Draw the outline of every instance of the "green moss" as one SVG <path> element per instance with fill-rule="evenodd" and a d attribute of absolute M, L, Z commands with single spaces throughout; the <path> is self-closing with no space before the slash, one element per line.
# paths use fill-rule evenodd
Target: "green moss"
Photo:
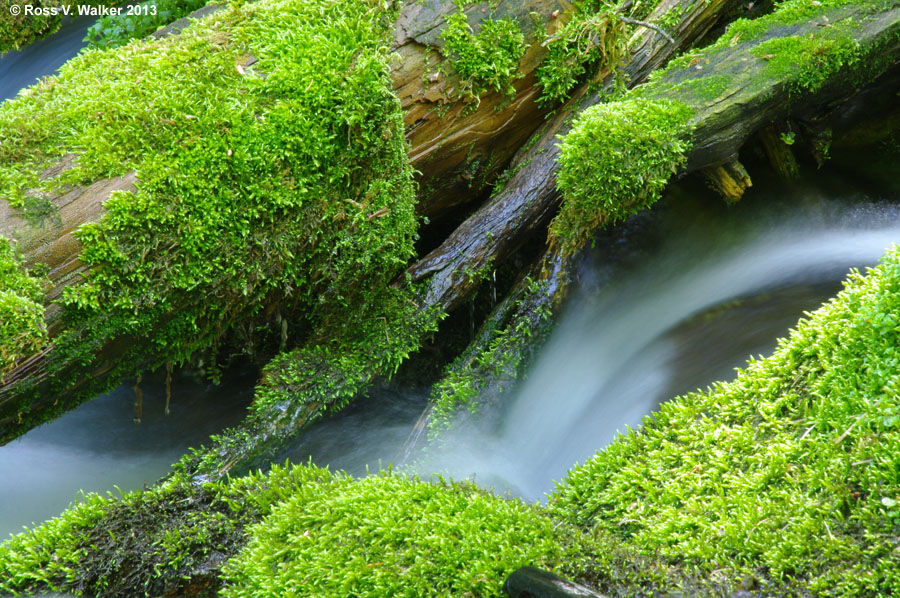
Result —
<path fill-rule="evenodd" d="M 197 582 L 209 593 L 217 590 L 219 569 L 227 558 L 236 554 L 246 540 L 245 527 L 262 520 L 282 500 L 303 485 L 328 479 L 328 473 L 314 468 L 283 468 L 275 466 L 267 475 L 256 474 L 233 480 L 198 485 L 187 482 L 177 475 L 151 489 L 131 492 L 120 496 L 91 494 L 83 496 L 59 516 L 30 530 L 12 537 L 0 546 L 0 592 L 63 592 L 104 596 L 142 595 L 147 596 L 176 595 L 182 587 Z"/>
<path fill-rule="evenodd" d="M 339 409 L 363 389 L 374 376 L 391 376 L 412 351 L 417 350 L 426 334 L 435 331 L 440 315 L 437 311 L 420 309 L 410 293 L 388 287 L 378 296 L 370 297 L 370 302 L 353 314 L 354 326 L 345 328 L 344 333 L 317 340 L 302 348 L 279 355 L 268 363 L 263 374 L 263 382 L 257 390 L 253 407 L 256 412 L 263 412 L 280 403 L 302 403 L 316 405 L 321 411 Z M 329 330 L 341 330 L 335 324 Z"/>
<path fill-rule="evenodd" d="M 680 103 L 662 100 L 654 101 L 635 98 L 590 107 L 579 116 L 561 144 L 557 185 L 563 196 L 563 204 L 550 226 L 550 236 L 554 243 L 560 244 L 566 253 L 572 253 L 585 243 L 596 228 L 620 221 L 655 202 L 690 146 L 688 138 L 691 109 Z"/>
<path fill-rule="evenodd" d="M 47 334 L 44 319 L 43 295 L 40 279 L 31 275 L 24 267 L 22 257 L 13 243 L 0 235 L 0 384 L 5 375 L 10 371 L 18 359 L 28 356 L 41 349 L 47 341 Z"/>
<path fill-rule="evenodd" d="M 454 414 L 462 407 L 474 412 L 494 395 L 501 393 L 517 381 L 549 330 L 552 315 L 544 300 L 550 285 L 527 279 L 508 296 L 488 317 L 476 340 L 447 369 L 440 381 L 433 385 L 431 395 L 433 406 L 429 423 L 429 435 L 432 439 L 451 426 Z"/>
<path fill-rule="evenodd" d="M 387 597 L 398 596 L 501 596 L 500 587 L 506 575 L 522 565 L 553 566 L 566 558 L 565 531 L 535 509 L 516 500 L 504 500 L 471 486 L 434 481 L 428 482 L 383 473 L 359 481 L 339 474 L 316 483 L 301 486 L 262 523 L 252 529 L 252 537 L 244 550 L 226 566 L 224 596 L 232 598 L 279 595 Z"/>
<path fill-rule="evenodd" d="M 771 77 L 786 80 L 796 89 L 816 92 L 830 77 L 843 68 L 852 68 L 860 60 L 859 45 L 853 38 L 843 32 L 844 27 L 831 29 L 819 36 L 813 38 L 793 36 L 766 40 L 755 47 L 753 51 L 754 55 L 767 61 L 766 74 Z"/>
<path fill-rule="evenodd" d="M 605 68 L 615 71 L 622 65 L 626 54 L 629 28 L 620 18 L 620 6 L 600 0 L 592 0 L 575 6 L 564 25 L 543 43 L 548 49 L 547 54 L 536 72 L 537 79 L 543 90 L 538 102 L 543 105 L 549 105 L 563 101 L 578 84 Z M 640 8 L 635 4 L 634 9 Z"/>
<path fill-rule="evenodd" d="M 480 22 L 480 29 L 477 35 L 473 32 L 464 10 L 465 0 L 457 0 L 457 11 L 445 17 L 446 23 L 440 35 L 445 44 L 442 52 L 448 59 L 462 80 L 464 95 L 474 99 L 489 91 L 497 92 L 512 96 L 515 92 L 512 82 L 517 74 L 518 63 L 525 51 L 524 35 L 514 19 L 485 19 Z"/>
<path fill-rule="evenodd" d="M 141 38 L 152 33 L 161 27 L 188 15 L 207 4 L 207 0 L 148 0 L 133 6 L 131 14 L 126 10 L 120 14 L 105 16 L 100 18 L 88 28 L 85 38 L 91 48 L 102 48 L 117 47 L 137 38 Z"/>
<path fill-rule="evenodd" d="M 138 595 L 179 595 L 184 587 L 195 582 L 214 592 L 220 584 L 220 569 L 225 560 L 241 551 L 226 567 L 224 596 L 288 595 L 302 583 L 303 595 L 453 595 L 496 596 L 505 575 L 525 564 L 552 566 L 574 559 L 579 550 L 567 527 L 554 523 L 537 509 L 515 500 L 504 500 L 471 486 L 435 480 L 431 483 L 385 474 L 358 480 L 311 466 L 272 467 L 271 472 L 196 486 L 176 477 L 153 489 L 129 493 L 119 498 L 87 495 L 60 516 L 0 544 L 0 592 L 55 591 L 85 593 L 97 596 Z"/>
<path fill-rule="evenodd" d="M 355 324 L 350 306 L 365 305 L 401 271 L 412 253 L 416 232 L 413 186 L 399 103 L 392 91 L 387 65 L 394 10 L 385 11 L 381 2 L 274 1 L 231 6 L 174 37 L 137 42 L 109 51 L 86 51 L 60 72 L 0 109 L 0 194 L 16 206 L 26 189 L 47 195 L 68 186 L 136 170 L 139 181 L 136 191 L 114 193 L 100 222 L 83 226 L 77 234 L 84 245 L 81 259 L 92 268 L 84 284 L 67 289 L 63 299 L 67 329 L 48 358 L 59 393 L 80 376 L 70 364 L 91 364 L 123 338 L 147 339 L 119 354 L 109 379 L 187 358 L 220 342 L 238 322 L 265 331 L 258 342 L 272 344 L 284 336 L 275 316 L 290 322 L 290 341 L 330 337 Z M 76 154 L 75 166 L 54 179 L 43 180 L 39 174 L 66 154 Z M 103 381 L 78 388 L 85 395 L 103 389 Z"/>
<path fill-rule="evenodd" d="M 900 511 L 896 507 L 900 491 L 900 331 L 900 251 L 895 246 L 865 278 L 853 272 L 842 293 L 798 325 L 769 358 L 753 361 L 731 382 L 666 403 L 638 430 L 630 431 L 584 465 L 574 469 L 554 494 L 551 511 L 568 521 L 605 531 L 648 554 L 659 552 L 709 575 L 716 569 L 736 579 L 749 569 L 783 582 L 801 581 L 815 594 L 850 596 L 895 595 L 900 590 L 895 539 L 900 528 Z"/>

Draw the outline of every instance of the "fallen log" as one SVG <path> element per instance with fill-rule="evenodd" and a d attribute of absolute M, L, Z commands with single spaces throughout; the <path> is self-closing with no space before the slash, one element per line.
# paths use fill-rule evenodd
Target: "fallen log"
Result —
<path fill-rule="evenodd" d="M 535 70 L 548 50 L 539 42 L 564 19 L 558 17 L 564 5 L 555 0 L 528 0 L 470 4 L 461 9 L 455 3 L 434 1 L 407 3 L 398 12 L 389 51 L 396 53 L 389 75 L 403 112 L 412 165 L 424 190 L 417 208 L 427 215 L 479 196 L 476 178 L 481 186 L 500 169 L 521 141 L 539 124 L 543 110 L 534 102 L 541 90 L 535 86 Z M 16 190 L 0 204 L 0 235 L 15 240 L 28 265 L 45 264 L 48 271 L 46 318 L 51 345 L 66 328 L 58 298 L 85 278 L 91 267 L 82 261 L 83 244 L 75 233 L 83 224 L 99 222 L 106 212 L 105 202 L 114 194 L 139 192 L 143 185 L 134 169 L 144 160 L 164 153 L 165 148 L 145 150 L 146 155 L 136 157 L 113 169 L 114 175 L 91 181 L 77 174 L 85 155 L 63 145 L 50 153 L 63 153 L 63 158 L 54 160 L 39 154 L 36 159 L 46 165 L 30 180 L 31 188 Z M 43 419 L 37 415 L 46 403 L 58 408 L 71 402 L 65 389 L 46 390 L 48 377 L 61 378 L 59 370 L 48 376 L 49 347 L 21 359 L 0 385 L 0 441 L 8 440 Z M 469 43 L 478 49 L 480 30 L 498 22 L 509 28 L 505 39 L 515 42 L 507 57 L 513 70 L 486 83 L 480 80 L 496 66 L 494 62 L 481 63 L 482 72 L 468 73 L 458 55 Z M 120 368 L 123 350 L 134 346 L 134 339 L 122 338 L 95 348 L 96 358 L 85 367 L 78 393 L 86 396 L 107 386 L 125 371 Z M 158 51 L 162 55 L 194 35 L 183 23 L 159 33 L 154 40 L 126 55 L 140 61 Z M 265 76 L 266 65 L 250 54 L 239 56 L 234 67 L 241 77 Z M 222 10 L 201 9 L 206 22 L 227 30 L 229 20 L 237 17 Z M 161 115 L 149 112 L 147 123 L 158 120 L 157 127 L 177 127 L 176 120 L 197 118 L 189 114 Z M 27 95 L 48 98 L 58 93 L 53 78 Z M 15 146 L 22 133 L 13 129 L 6 132 L 12 139 L 7 151 L 23 151 Z M 367 215 L 370 221 L 390 215 L 384 208 Z M 281 317 L 274 300 L 268 300 L 267 312 Z M 18 389 L 27 384 L 32 399 L 23 400 Z M 455 38 L 444 32 L 455 18 Z M 88 118 L 118 118 L 99 111 Z M 20 159 L 14 153 L 2 157 L 8 163 Z M 23 170 L 34 167 L 25 159 Z M 119 126 L 110 121 L 109 130 Z M 212 52 L 223 50 L 214 44 Z"/>
<path fill-rule="evenodd" d="M 690 120 L 692 147 L 678 176 L 735 163 L 739 148 L 756 132 L 769 123 L 792 117 L 799 120 L 812 120 L 829 113 L 900 60 L 897 5 L 867 4 L 807 11 L 788 25 L 779 13 L 759 20 L 771 22 L 767 32 L 753 36 L 732 28 L 713 47 L 686 55 L 638 92 L 639 97 L 681 101 L 694 111 Z M 507 256 L 554 215 L 561 198 L 556 186 L 557 161 L 559 154 L 557 139 L 568 131 L 567 114 L 557 117 L 533 146 L 515 158 L 514 165 L 521 165 L 502 190 L 455 230 L 444 243 L 409 269 L 413 280 L 427 280 L 426 301 L 452 308 L 470 296 L 476 285 L 459 273 L 478 271 Z M 766 50 L 780 43 L 804 43 L 808 54 L 786 51 L 779 57 Z M 581 102 L 581 108 L 596 104 L 600 98 L 591 96 Z M 806 60 L 795 69 L 777 61 Z"/>

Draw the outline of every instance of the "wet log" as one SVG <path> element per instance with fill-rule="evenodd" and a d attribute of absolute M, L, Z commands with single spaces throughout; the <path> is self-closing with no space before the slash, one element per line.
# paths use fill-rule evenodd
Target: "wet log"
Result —
<path fill-rule="evenodd" d="M 415 281 L 429 279 L 425 302 L 452 310 L 472 294 L 477 285 L 477 278 L 463 276 L 465 272 L 477 272 L 508 256 L 535 232 L 543 232 L 559 203 L 555 176 L 559 151 L 557 139 L 569 130 L 571 114 L 585 109 L 603 100 L 604 91 L 589 93 L 590 85 L 583 85 L 541 130 L 536 141 L 514 158 L 510 168 L 514 173 L 503 189 L 452 233 L 444 243 L 410 268 L 409 272 Z M 708 32 L 721 16 L 740 4 L 732 0 L 717 0 L 707 4 L 697 3 L 688 10 L 674 29 L 676 44 L 672 44 L 653 29 L 639 29 L 631 41 L 632 57 L 624 69 L 630 87 L 643 82 L 650 73 L 680 49 L 688 47 Z M 678 4 L 680 0 L 661 2 L 653 15 L 662 15 Z M 606 72 L 606 84 L 611 85 L 615 74 Z"/>
<path fill-rule="evenodd" d="M 770 123 L 792 118 L 801 122 L 822 118 L 900 61 L 900 7 L 849 6 L 838 8 L 818 19 L 802 19 L 787 31 L 776 27 L 768 36 L 715 46 L 684 67 L 669 70 L 643 93 L 643 97 L 681 100 L 694 110 L 692 145 L 679 176 L 730 163 L 749 138 Z M 443 243 L 408 270 L 414 280 L 428 282 L 427 301 L 452 309 L 468 298 L 477 286 L 477 279 L 461 277 L 462 272 L 479 271 L 511 254 L 531 235 L 541 230 L 559 206 L 560 196 L 555 187 L 559 136 L 566 134 L 568 116 L 564 111 L 543 130 L 537 143 L 513 160 L 518 169 L 504 189 L 464 222 Z M 857 49 L 846 63 L 819 70 L 813 90 L 798 83 L 799 69 L 773 73 L 769 61 L 774 57 L 757 51 L 757 45 L 780 36 L 815 39 L 823 30 L 846 23 L 848 43 Z M 583 109 L 600 101 L 596 95 L 570 101 L 568 110 Z M 692 23 L 689 14 L 680 31 Z M 718 88 L 712 98 L 708 96 L 713 84 Z M 641 69 L 631 75 L 639 81 Z"/>

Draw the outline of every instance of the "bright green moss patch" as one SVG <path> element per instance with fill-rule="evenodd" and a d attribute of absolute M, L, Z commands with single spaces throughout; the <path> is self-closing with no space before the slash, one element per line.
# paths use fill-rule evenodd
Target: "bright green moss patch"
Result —
<path fill-rule="evenodd" d="M 119 359 L 112 378 L 188 357 L 213 346 L 239 322 L 249 330 L 241 336 L 272 345 L 287 336 L 292 345 L 308 338 L 354 337 L 356 306 L 370 305 L 412 256 L 416 230 L 413 187 L 399 103 L 392 91 L 387 65 L 394 10 L 385 10 L 382 2 L 273 0 L 229 7 L 174 37 L 133 43 L 115 50 L 86 52 L 68 64 L 58 77 L 49 79 L 0 109 L 0 193 L 15 205 L 29 188 L 49 194 L 63 187 L 136 170 L 139 181 L 136 191 L 113 194 L 101 221 L 81 227 L 82 260 L 92 267 L 86 282 L 63 296 L 69 330 L 56 344 L 53 364 L 89 363 L 115 340 L 126 336 L 144 338 Z M 56 178 L 44 181 L 38 174 L 66 153 L 78 156 L 74 166 Z M 395 315 L 380 309 L 378 316 L 393 322 Z M 275 320 L 290 323 L 286 332 Z"/>
<path fill-rule="evenodd" d="M 445 44 L 442 51 L 450 60 L 451 64 L 463 81 L 464 95 L 476 99 L 486 92 L 491 91 L 511 95 L 515 92 L 512 83 L 517 71 L 518 64 L 525 50 L 524 36 L 518 24 L 513 19 L 485 19 L 480 22 L 480 29 L 477 36 L 473 31 L 463 10 L 465 4 L 463 0 L 458 0 L 457 5 L 458 10 L 445 17 L 446 24 L 440 35 Z"/>
<path fill-rule="evenodd" d="M 182 595 L 179 590 L 193 581 L 214 591 L 220 583 L 220 569 L 226 560 L 241 551 L 227 566 L 225 596 L 437 596 L 452 595 L 497 596 L 504 577 L 525 563 L 553 567 L 578 555 L 569 529 L 553 522 L 535 507 L 497 497 L 469 485 L 423 481 L 386 474 L 358 480 L 311 466 L 272 467 L 272 472 L 195 486 L 176 477 L 150 490 L 131 492 L 118 499 L 90 494 L 56 518 L 0 544 L 0 592 L 62 591 L 102 596 L 141 595 Z"/>
<path fill-rule="evenodd" d="M 741 571 L 754 570 L 784 583 L 796 579 L 809 585 L 814 594 L 850 596 L 896 595 L 900 590 L 897 543 L 900 532 L 900 325 L 900 250 L 894 247 L 867 277 L 852 274 L 842 293 L 798 325 L 769 358 L 753 361 L 731 382 L 666 403 L 638 430 L 629 432 L 584 465 L 575 468 L 554 494 L 551 511 L 568 521 L 617 535 L 624 542 L 650 554 L 657 552 L 708 573 L 718 569 L 738 578 Z"/>
<path fill-rule="evenodd" d="M 766 72 L 770 77 L 791 80 L 795 87 L 813 92 L 819 89 L 821 85 L 842 68 L 851 67 L 860 59 L 859 44 L 842 29 L 832 28 L 821 36 L 811 38 L 807 36 L 801 37 L 794 36 L 767 40 L 754 48 L 753 54 L 767 61 Z"/>
<path fill-rule="evenodd" d="M 18 359 L 36 352 L 47 342 L 47 336 L 44 318 L 43 295 L 39 279 L 32 276 L 24 269 L 22 257 L 12 242 L 0 236 L 0 383 Z"/>
<path fill-rule="evenodd" d="M 634 98 L 591 107 L 579 115 L 570 132 L 562 141 L 556 187 L 564 194 L 562 207 L 550 226 L 550 238 L 571 253 L 584 244 L 596 228 L 620 221 L 655 202 L 690 147 L 688 122 L 692 114 L 691 108 L 679 103 L 662 100 L 654 101 Z"/>
<path fill-rule="evenodd" d="M 623 64 L 627 48 L 628 27 L 620 18 L 620 6 L 601 0 L 592 0 L 587 2 L 576 4 L 568 21 L 553 35 L 543 42 L 549 51 L 537 70 L 537 80 L 543 89 L 538 103 L 548 105 L 563 101 L 578 84 L 605 67 L 614 71 Z M 636 3 L 633 8 L 637 10 L 641 7 Z"/>
<path fill-rule="evenodd" d="M 514 500 L 504 500 L 468 485 L 428 482 L 386 474 L 358 480 L 337 474 L 319 482 L 303 485 L 251 531 L 252 537 L 244 550 L 226 566 L 224 596 L 231 598 L 278 596 L 332 597 L 337 596 L 379 597 L 410 596 L 501 596 L 500 586 L 507 575 L 522 565 L 553 566 L 565 558 L 565 533 L 535 508 Z"/>

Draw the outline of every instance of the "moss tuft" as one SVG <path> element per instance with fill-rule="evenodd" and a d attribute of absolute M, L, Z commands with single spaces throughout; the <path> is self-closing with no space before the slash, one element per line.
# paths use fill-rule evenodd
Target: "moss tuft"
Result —
<path fill-rule="evenodd" d="M 48 340 L 44 318 L 43 296 L 40 279 L 31 275 L 24 267 L 23 260 L 15 245 L 0 235 L 0 383 L 18 360 L 41 349 Z"/>
<path fill-rule="evenodd" d="M 543 105 L 549 105 L 564 101 L 575 87 L 604 68 L 615 71 L 621 67 L 626 57 L 629 28 L 620 18 L 620 6 L 601 0 L 594 0 L 578 4 L 573 9 L 568 21 L 554 34 L 543 42 L 549 48 L 546 56 L 537 70 L 537 79 L 543 90 L 538 102 Z M 633 9 L 638 9 L 639 5 L 633 5 Z"/>
<path fill-rule="evenodd" d="M 557 185 L 563 196 L 562 208 L 549 227 L 552 242 L 560 244 L 565 253 L 572 253 L 585 243 L 596 228 L 620 221 L 655 202 L 689 148 L 689 120 L 693 113 L 686 105 L 677 102 L 634 98 L 591 107 L 579 116 L 561 144 Z"/>
<path fill-rule="evenodd" d="M 463 81 L 463 95 L 476 100 L 483 94 L 490 91 L 501 93 L 511 96 L 516 92 L 511 82 L 516 78 L 518 64 L 525 50 L 524 35 L 514 19 L 485 19 L 480 22 L 480 30 L 477 35 L 473 31 L 464 10 L 465 0 L 457 0 L 457 11 L 445 17 L 446 23 L 440 35 L 445 44 L 442 51 Z"/>
<path fill-rule="evenodd" d="M 503 579 L 522 565 L 555 566 L 565 559 L 566 533 L 538 510 L 517 500 L 504 500 L 466 484 L 445 483 L 441 480 L 427 482 L 385 473 L 359 480 L 338 474 L 300 487 L 262 522 L 251 530 L 252 537 L 244 550 L 226 566 L 223 597 L 240 598 L 277 595 L 386 597 L 395 596 L 500 596 Z"/>

